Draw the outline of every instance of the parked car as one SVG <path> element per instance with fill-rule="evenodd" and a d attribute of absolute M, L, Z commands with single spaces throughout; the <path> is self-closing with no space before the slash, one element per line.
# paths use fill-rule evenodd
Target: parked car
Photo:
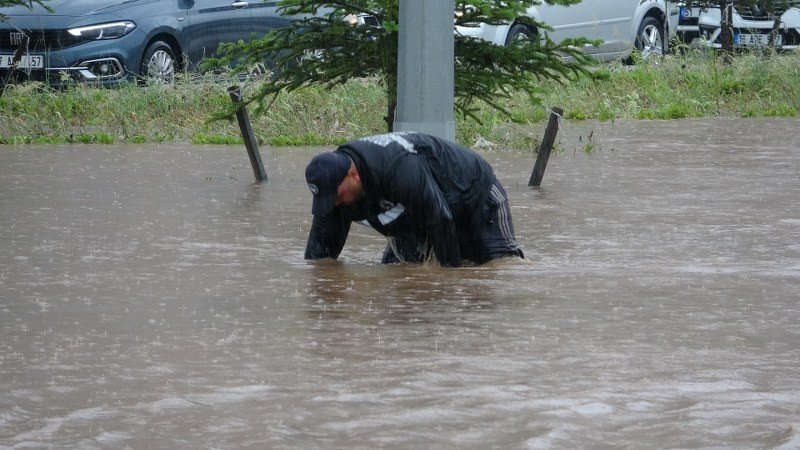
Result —
<path fill-rule="evenodd" d="M 525 12 L 527 16 L 552 27 L 552 31 L 546 32 L 553 41 L 559 42 L 569 38 L 586 38 L 592 40 L 603 40 L 600 46 L 586 46 L 585 52 L 600 60 L 609 60 L 627 57 L 635 49 L 639 50 L 644 58 L 656 54 L 663 55 L 667 51 L 670 33 L 673 33 L 677 26 L 679 10 L 678 6 L 664 0 L 585 0 L 577 4 L 568 6 L 542 4 L 531 7 Z M 508 45 L 516 39 L 542 36 L 545 31 L 532 28 L 518 20 L 499 26 L 479 23 L 456 27 L 456 32 L 462 35 L 483 39 L 499 45 Z"/>
<path fill-rule="evenodd" d="M 734 2 L 732 19 L 733 31 L 733 43 L 735 49 L 772 47 L 782 51 L 797 49 L 800 44 L 800 7 L 779 7 L 774 11 L 769 11 L 756 5 L 738 5 Z M 695 47 L 720 49 L 722 45 L 720 40 L 722 15 L 720 8 L 690 8 L 682 7 L 681 21 L 685 23 L 687 32 L 685 41 Z"/>
<path fill-rule="evenodd" d="M 695 39 L 699 37 L 699 28 L 698 24 L 700 12 L 700 8 L 681 5 L 679 7 L 679 19 L 676 32 L 677 36 L 681 42 L 688 44 L 692 43 Z"/>
<path fill-rule="evenodd" d="M 170 80 L 177 71 L 194 69 L 203 58 L 213 55 L 220 43 L 247 39 L 251 34 L 262 35 L 271 29 L 284 26 L 289 21 L 278 13 L 276 3 L 257 0 L 53 0 L 45 3 L 53 9 L 51 13 L 36 5 L 32 10 L 19 6 L 0 8 L 0 14 L 7 17 L 0 24 L 0 83 L 7 79 L 16 53 L 18 58 L 15 76 L 56 85 L 68 80 L 94 82 L 110 85 L 142 77 Z"/>

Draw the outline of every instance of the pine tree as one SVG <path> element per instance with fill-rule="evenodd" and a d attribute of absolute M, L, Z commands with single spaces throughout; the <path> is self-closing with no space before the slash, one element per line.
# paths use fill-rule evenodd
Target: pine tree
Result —
<path fill-rule="evenodd" d="M 31 9 L 34 4 L 44 5 L 45 0 L 0 0 L 0 7 L 19 6 L 25 6 Z"/>
<path fill-rule="evenodd" d="M 272 60 L 276 68 L 273 76 L 261 83 L 246 103 L 256 105 L 255 114 L 263 113 L 275 95 L 311 85 L 336 86 L 356 77 L 379 77 L 386 89 L 388 106 L 385 119 L 388 131 L 392 129 L 397 96 L 398 0 L 346 0 L 340 1 L 284 0 L 280 3 L 284 14 L 296 18 L 287 26 L 250 41 L 222 45 L 221 50 L 222 57 L 209 62 L 209 66 L 237 62 L 236 69 L 240 70 L 266 60 Z M 534 103 L 539 101 L 539 82 L 545 79 L 564 81 L 584 75 L 596 78 L 604 76 L 602 71 L 592 70 L 593 61 L 579 49 L 590 41 L 580 39 L 555 43 L 546 36 L 549 27 L 524 16 L 524 11 L 530 6 L 540 4 L 539 0 L 474 0 L 466 1 L 456 0 L 455 24 L 484 22 L 490 24 L 511 23 L 515 20 L 539 31 L 540 39 L 521 40 L 504 47 L 464 36 L 455 35 L 455 107 L 457 113 L 474 116 L 474 102 L 478 99 L 507 114 L 501 101 L 516 95 L 529 95 Z M 355 26 L 350 22 L 359 15 L 376 18 L 380 26 Z M 552 4 L 574 4 L 581 0 L 546 0 Z"/>
<path fill-rule="evenodd" d="M 0 7 L 24 6 L 30 9 L 37 4 L 43 6 L 46 10 L 51 11 L 51 10 L 46 4 L 46 0 L 0 0 Z M 0 12 L 0 20 L 5 21 L 6 16 Z"/>

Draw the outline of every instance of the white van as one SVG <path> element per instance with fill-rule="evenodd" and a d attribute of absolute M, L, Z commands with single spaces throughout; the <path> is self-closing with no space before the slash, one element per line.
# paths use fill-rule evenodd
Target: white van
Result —
<path fill-rule="evenodd" d="M 585 0 L 572 6 L 549 5 L 545 3 L 529 8 L 526 12 L 527 16 L 552 27 L 554 31 L 546 31 L 553 41 L 560 42 L 567 38 L 584 38 L 604 41 L 598 46 L 586 46 L 585 52 L 600 60 L 609 60 L 627 57 L 635 49 L 639 50 L 644 58 L 657 54 L 662 55 L 666 53 L 670 35 L 677 27 L 679 12 L 679 6 L 664 0 Z M 483 39 L 499 45 L 508 45 L 516 39 L 533 37 L 542 35 L 539 31 L 517 20 L 504 25 L 491 25 L 484 23 L 469 24 L 456 27 L 456 32 L 462 35 Z"/>

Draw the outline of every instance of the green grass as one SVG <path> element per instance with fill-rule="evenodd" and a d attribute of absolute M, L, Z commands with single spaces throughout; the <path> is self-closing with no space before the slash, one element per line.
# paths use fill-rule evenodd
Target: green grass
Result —
<path fill-rule="evenodd" d="M 560 106 L 569 120 L 674 119 L 721 116 L 746 117 L 796 117 L 800 108 L 800 54 L 765 55 L 740 55 L 728 66 L 713 55 L 688 52 L 683 56 L 669 56 L 654 64 L 640 63 L 631 67 L 618 63 L 600 66 L 610 74 L 607 80 L 593 81 L 585 78 L 563 83 L 549 82 L 541 84 L 542 97 L 534 100 L 522 94 L 501 103 L 511 114 L 506 116 L 484 104 L 475 104 L 477 120 L 456 116 L 456 140 L 469 143 L 482 139 L 504 147 L 529 148 L 535 145 L 547 115 L 546 107 Z M 235 120 L 210 120 L 212 115 L 231 105 L 225 82 L 188 77 L 171 86 L 124 86 L 108 90 L 78 85 L 55 92 L 38 84 L 9 86 L 0 98 L 0 145 L 84 143 L 100 144 L 189 142 L 201 145 L 239 145 L 243 141 Z M 331 89 L 314 86 L 280 96 L 259 115 L 254 104 L 249 109 L 254 132 L 261 143 L 276 146 L 302 146 L 335 145 L 354 137 L 384 132 L 386 109 L 385 89 L 377 80 L 355 79 Z M 245 95 L 256 86 L 244 85 Z"/>

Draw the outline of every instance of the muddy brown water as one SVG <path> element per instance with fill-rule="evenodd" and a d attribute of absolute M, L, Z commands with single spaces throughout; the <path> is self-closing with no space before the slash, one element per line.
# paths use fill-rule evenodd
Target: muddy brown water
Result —
<path fill-rule="evenodd" d="M 1 147 L 0 157 L 0 447 L 144 448 L 580 448 L 639 447 L 792 448 L 800 447 L 800 120 L 714 120 L 661 122 L 565 123 L 560 134 L 560 151 L 552 156 L 541 188 L 527 188 L 534 156 L 512 152 L 485 152 L 509 193 L 517 236 L 529 259 L 451 270 L 429 266 L 383 266 L 378 263 L 386 239 L 356 226 L 339 262 L 307 262 L 301 259 L 309 226 L 310 195 L 303 180 L 303 167 L 316 149 L 262 149 L 270 180 L 256 185 L 243 147 L 119 146 Z M 594 152 L 583 152 L 591 131 Z"/>

